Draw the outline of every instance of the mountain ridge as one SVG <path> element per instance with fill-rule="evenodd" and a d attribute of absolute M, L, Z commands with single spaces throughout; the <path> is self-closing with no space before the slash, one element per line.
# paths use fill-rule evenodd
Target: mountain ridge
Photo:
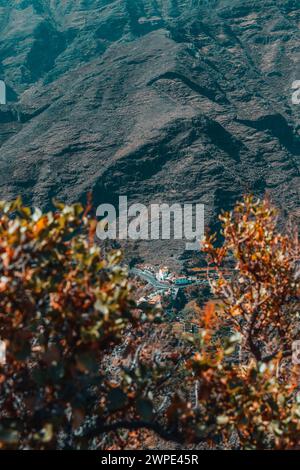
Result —
<path fill-rule="evenodd" d="M 166 0 L 116 1 L 96 0 L 72 2 L 22 0 L 18 2 L 0 0 L 0 78 L 4 78 L 8 86 L 9 105 L 0 108 L 0 180 L 1 198 L 11 198 L 21 193 L 26 202 L 48 208 L 52 197 L 68 202 L 85 199 L 88 192 L 92 192 L 95 205 L 104 202 L 116 202 L 119 194 L 127 194 L 130 201 L 148 204 L 152 202 L 203 202 L 206 206 L 206 223 L 212 224 L 221 208 L 230 208 L 246 191 L 261 196 L 267 190 L 276 203 L 288 214 L 299 206 L 299 173 L 300 165 L 299 108 L 291 103 L 293 81 L 299 79 L 299 31 L 300 11 L 296 1 L 236 1 L 218 0 L 211 2 L 186 0 Z M 162 247 L 162 256 L 180 255 L 182 247 L 171 243 Z M 153 250 L 150 243 L 141 243 L 138 249 L 147 257 Z"/>

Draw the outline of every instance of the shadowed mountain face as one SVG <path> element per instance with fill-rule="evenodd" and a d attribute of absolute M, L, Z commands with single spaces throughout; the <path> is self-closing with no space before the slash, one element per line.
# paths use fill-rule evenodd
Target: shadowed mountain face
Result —
<path fill-rule="evenodd" d="M 131 202 L 201 202 L 206 204 L 206 223 L 211 222 L 220 208 L 230 207 L 244 192 L 264 193 L 267 189 L 278 203 L 288 211 L 293 211 L 299 204 L 300 138 L 299 134 L 300 106 L 292 105 L 292 82 L 300 79 L 299 40 L 300 7 L 297 0 L 105 0 L 0 0 L 0 79 L 6 80 L 8 105 L 0 107 L 0 184 L 1 198 L 8 198 L 19 194 L 35 205 L 48 206 L 53 197 L 66 201 L 83 200 L 87 192 L 92 191 L 95 203 L 116 201 L 119 194 L 127 194 Z M 164 248 L 167 254 L 173 252 L 171 244 Z"/>

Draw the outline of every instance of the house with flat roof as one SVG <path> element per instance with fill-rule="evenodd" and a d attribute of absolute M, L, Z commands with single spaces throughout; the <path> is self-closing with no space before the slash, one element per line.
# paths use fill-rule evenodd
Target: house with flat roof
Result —
<path fill-rule="evenodd" d="M 0 105 L 6 105 L 6 86 L 4 81 L 2 80 L 0 80 Z"/>

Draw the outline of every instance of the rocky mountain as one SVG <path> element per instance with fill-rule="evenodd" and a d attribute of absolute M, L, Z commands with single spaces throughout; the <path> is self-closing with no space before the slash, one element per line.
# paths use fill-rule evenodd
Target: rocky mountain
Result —
<path fill-rule="evenodd" d="M 20 193 L 31 204 L 48 207 L 53 197 L 66 201 L 84 200 L 87 192 L 92 192 L 95 205 L 101 202 L 116 202 L 119 194 L 127 194 L 131 202 L 201 202 L 206 204 L 206 222 L 211 224 L 220 208 L 229 207 L 246 191 L 261 195 L 267 190 L 288 214 L 299 206 L 300 135 L 299 106 L 292 104 L 292 82 L 300 80 L 299 51 L 300 0 L 127 0 L 0 0 L 0 78 L 7 83 L 8 105 L 0 107 L 0 198 L 10 198 Z M 159 257 L 177 256 L 183 249 L 170 243 L 159 249 Z M 144 257 L 153 255 L 153 243 L 139 244 Z"/>

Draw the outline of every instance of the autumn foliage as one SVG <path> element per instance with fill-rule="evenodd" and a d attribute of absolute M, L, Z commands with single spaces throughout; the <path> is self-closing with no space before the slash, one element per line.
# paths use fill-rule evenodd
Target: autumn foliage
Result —
<path fill-rule="evenodd" d="M 223 213 L 220 218 L 223 226 L 224 243 L 219 247 L 214 246 L 215 236 L 207 237 L 204 243 L 204 250 L 208 255 L 208 265 L 215 267 L 218 275 L 218 280 L 211 280 L 211 286 L 214 293 L 223 299 L 225 306 L 224 311 L 226 318 L 243 337 L 243 355 L 251 356 L 257 361 L 270 359 L 276 356 L 291 356 L 292 340 L 297 338 L 299 323 L 300 247 L 298 237 L 298 227 L 287 226 L 286 233 L 281 233 L 277 230 L 278 212 L 267 199 L 260 201 L 250 196 L 245 197 L 244 201 L 236 206 L 232 213 Z M 230 263 L 235 274 L 228 276 L 224 267 Z"/>
<path fill-rule="evenodd" d="M 6 346 L 6 362 L 0 367 L 1 397 L 0 441 L 5 445 L 17 445 L 23 447 L 43 447 L 51 442 L 51 447 L 56 445 L 59 430 L 65 429 L 68 434 L 81 423 L 90 407 L 91 386 L 98 386 L 102 379 L 99 373 L 99 364 L 106 348 L 120 339 L 121 332 L 131 316 L 127 272 L 119 266 L 120 252 L 111 253 L 107 258 L 103 258 L 99 249 L 94 242 L 94 223 L 90 221 L 79 205 L 61 206 L 53 213 L 44 214 L 22 206 L 21 201 L 0 204 L 0 337 Z"/>
<path fill-rule="evenodd" d="M 300 442 L 300 400 L 298 394 L 298 367 L 291 362 L 292 342 L 297 339 L 299 308 L 299 245 L 296 231 L 280 232 L 277 227 L 277 212 L 267 200 L 259 201 L 247 196 L 232 212 L 221 215 L 223 243 L 216 245 L 214 236 L 205 238 L 203 248 L 217 276 L 209 280 L 216 299 L 202 308 L 195 308 L 196 332 L 181 332 L 161 314 L 140 311 L 133 302 L 133 292 L 119 252 L 103 253 L 95 240 L 95 223 L 79 205 L 69 206 L 58 205 L 56 210 L 46 214 L 24 207 L 20 200 L 9 203 L 0 203 L 0 339 L 7 352 L 0 362 L 0 448 L 36 449 L 57 448 L 127 448 L 129 441 L 139 448 L 143 446 L 142 431 L 153 433 L 166 441 L 195 445 L 247 448 L 296 448 Z"/>

